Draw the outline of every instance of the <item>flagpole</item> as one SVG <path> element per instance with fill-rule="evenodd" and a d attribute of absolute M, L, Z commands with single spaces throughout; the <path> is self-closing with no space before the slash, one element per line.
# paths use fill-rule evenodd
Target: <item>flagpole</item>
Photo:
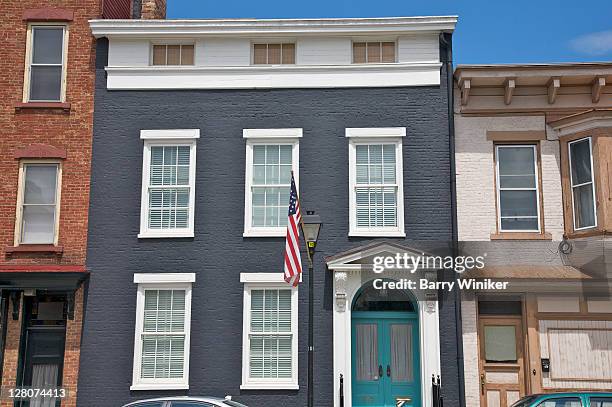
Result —
<path fill-rule="evenodd" d="M 300 226 L 302 230 L 302 234 L 306 245 L 308 261 L 309 302 L 308 334 L 308 373 L 307 396 L 307 407 L 314 407 L 313 401 L 314 379 L 313 373 L 314 367 L 314 338 L 313 331 L 314 309 L 314 278 L 312 253 L 308 243 L 305 238 L 303 216 L 300 216 Z M 293 169 L 290 173 L 293 179 Z M 299 203 L 299 194 L 298 192 L 297 199 Z M 300 213 L 301 211 L 301 204 L 300 206 Z"/>

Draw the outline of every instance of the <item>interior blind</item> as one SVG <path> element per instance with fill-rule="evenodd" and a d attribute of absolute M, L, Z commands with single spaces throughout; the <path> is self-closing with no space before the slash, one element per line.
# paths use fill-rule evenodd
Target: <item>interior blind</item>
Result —
<path fill-rule="evenodd" d="M 357 227 L 397 227 L 397 190 L 395 145 L 391 144 L 356 145 L 356 184 L 355 188 L 356 200 L 356 219 Z"/>
<path fill-rule="evenodd" d="M 149 379 L 168 378 L 182 378 L 184 374 L 185 336 L 185 290 L 145 290 L 145 296 L 144 315 L 142 341 L 141 378 Z"/>
<path fill-rule="evenodd" d="M 251 290 L 251 318 L 249 339 L 250 365 L 250 378 L 291 378 L 292 370 L 291 292 L 288 288 L 279 290 Z"/>
<path fill-rule="evenodd" d="M 149 191 L 149 229 L 164 229 L 187 228 L 189 220 L 190 173 L 190 146 L 152 146 L 151 151 Z"/>

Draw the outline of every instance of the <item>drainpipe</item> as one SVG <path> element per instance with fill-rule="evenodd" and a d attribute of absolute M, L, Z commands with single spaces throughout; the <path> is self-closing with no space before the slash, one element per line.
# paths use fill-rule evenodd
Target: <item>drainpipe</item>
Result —
<path fill-rule="evenodd" d="M 454 104 L 454 85 L 452 53 L 452 33 L 440 33 L 440 43 L 446 52 L 446 66 L 447 82 L 448 124 L 450 163 L 450 184 L 451 206 L 452 228 L 452 248 L 453 256 L 457 256 L 459 252 L 458 245 L 457 218 L 456 193 L 455 149 Z M 457 362 L 459 385 L 459 400 L 460 406 L 465 407 L 464 361 L 463 356 L 461 303 L 460 290 L 454 290 L 455 316 L 456 329 L 455 331 L 457 347 Z"/>

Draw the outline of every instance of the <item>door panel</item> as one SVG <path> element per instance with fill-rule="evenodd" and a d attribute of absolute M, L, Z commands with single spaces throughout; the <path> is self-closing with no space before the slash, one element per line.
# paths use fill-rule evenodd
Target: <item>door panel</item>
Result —
<path fill-rule="evenodd" d="M 382 330 L 380 326 L 380 321 L 372 319 L 360 319 L 353 322 L 352 336 L 353 338 L 352 344 L 353 364 L 352 374 L 353 380 L 353 405 L 358 406 L 384 406 L 384 384 L 382 380 L 382 361 L 383 357 L 379 345 L 382 341 Z"/>
<path fill-rule="evenodd" d="M 520 317 L 487 317 L 479 319 L 480 366 L 481 405 L 487 407 L 508 407 L 525 394 L 522 321 Z"/>
<path fill-rule="evenodd" d="M 395 406 L 398 400 L 405 400 L 404 406 L 413 406 L 420 405 L 420 397 L 418 397 L 420 391 L 418 345 L 418 341 L 416 321 L 389 320 L 384 323 L 386 336 L 385 345 L 389 351 L 384 353 L 386 353 L 386 392 L 386 406 Z"/>

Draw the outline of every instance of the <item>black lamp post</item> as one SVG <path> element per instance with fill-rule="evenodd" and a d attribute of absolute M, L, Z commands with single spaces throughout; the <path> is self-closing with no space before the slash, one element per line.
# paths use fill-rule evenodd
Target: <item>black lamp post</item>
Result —
<path fill-rule="evenodd" d="M 313 260 L 319 233 L 322 223 L 319 216 L 313 211 L 308 211 L 302 218 L 302 231 L 306 242 L 309 264 L 308 268 L 309 272 L 308 278 L 309 282 L 309 293 L 308 346 L 308 407 L 313 407 L 313 370 L 314 364 L 313 317 L 314 282 L 313 265 Z"/>

